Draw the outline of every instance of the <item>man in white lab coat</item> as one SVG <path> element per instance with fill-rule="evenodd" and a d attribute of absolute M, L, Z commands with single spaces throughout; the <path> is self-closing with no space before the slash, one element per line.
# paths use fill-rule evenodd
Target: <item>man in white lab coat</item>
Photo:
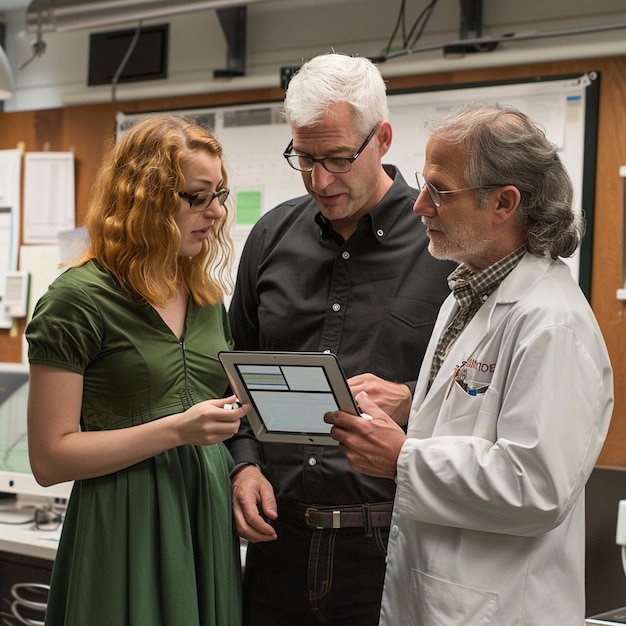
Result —
<path fill-rule="evenodd" d="M 386 626 L 580 626 L 584 621 L 584 488 L 605 440 L 613 405 L 613 374 L 602 335 L 588 302 L 561 257 L 573 255 L 584 233 L 584 220 L 572 211 L 572 185 L 554 146 L 531 120 L 515 109 L 470 104 L 434 125 L 426 147 L 423 176 L 419 173 L 420 194 L 413 209 L 426 225 L 431 255 L 461 263 L 448 279 L 453 292 L 443 304 L 420 372 L 406 432 L 363 394 L 356 396 L 360 408 L 371 420 L 336 412 L 325 415 L 352 468 L 372 476 L 395 477 L 397 489 L 390 535 L 380 624 Z"/>

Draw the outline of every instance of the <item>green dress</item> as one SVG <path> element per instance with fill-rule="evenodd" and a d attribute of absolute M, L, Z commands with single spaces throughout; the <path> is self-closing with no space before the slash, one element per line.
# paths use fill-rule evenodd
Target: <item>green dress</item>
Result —
<path fill-rule="evenodd" d="M 45 626 L 235 626 L 241 623 L 239 542 L 233 531 L 229 472 L 234 462 L 223 443 L 207 446 L 184 445 L 107 476 L 76 482 L 69 503 L 53 571 Z M 216 353 L 233 346 L 224 305 L 198 307 L 190 300 L 183 339 L 178 339 L 151 306 L 132 302 L 108 272 L 92 261 L 59 275 L 38 303 L 27 329 L 30 362 L 64 368 L 84 375 L 81 430 L 121 429 L 183 411 L 201 400 L 223 397 L 228 385 Z"/>

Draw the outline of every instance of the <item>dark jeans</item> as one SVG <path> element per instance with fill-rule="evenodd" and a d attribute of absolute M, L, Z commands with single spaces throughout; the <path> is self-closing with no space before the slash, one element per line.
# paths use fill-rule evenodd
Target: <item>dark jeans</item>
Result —
<path fill-rule="evenodd" d="M 248 545 L 243 588 L 243 626 L 318 626 L 322 624 L 372 626 L 378 626 L 384 573 L 388 529 L 374 528 L 372 536 L 366 537 L 362 528 L 326 529 L 320 530 L 308 528 L 303 521 L 283 517 L 274 523 L 278 537 L 276 541 Z"/>

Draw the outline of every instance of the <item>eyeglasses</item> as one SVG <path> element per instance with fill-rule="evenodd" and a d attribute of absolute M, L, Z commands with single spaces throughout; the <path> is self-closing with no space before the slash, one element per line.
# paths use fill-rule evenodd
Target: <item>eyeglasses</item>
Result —
<path fill-rule="evenodd" d="M 212 202 L 217 198 L 220 206 L 224 205 L 229 195 L 230 191 L 228 188 L 222 188 L 216 192 L 207 194 L 192 194 L 182 191 L 178 191 L 178 196 L 188 201 L 190 209 L 195 212 L 202 212 L 208 209 Z"/>
<path fill-rule="evenodd" d="M 293 139 L 288 145 L 283 155 L 291 167 L 297 171 L 308 172 L 312 171 L 315 163 L 320 163 L 329 173 L 348 173 L 352 168 L 352 163 L 359 157 L 374 135 L 378 127 L 378 123 L 370 132 L 352 157 L 327 157 L 318 159 L 307 156 L 292 153 L 293 145 Z"/>
<path fill-rule="evenodd" d="M 420 171 L 415 173 L 418 191 L 421 192 L 424 188 L 427 189 L 431 199 L 436 208 L 441 207 L 441 195 L 458 193 L 471 190 L 486 189 L 494 189 L 502 185 L 493 184 L 471 187 L 453 190 L 448 190 L 440 191 L 430 183 L 426 182 Z"/>

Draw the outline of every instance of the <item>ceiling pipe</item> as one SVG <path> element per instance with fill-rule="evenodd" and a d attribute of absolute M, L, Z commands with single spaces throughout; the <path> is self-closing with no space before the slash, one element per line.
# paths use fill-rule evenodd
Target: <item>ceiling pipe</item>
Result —
<path fill-rule="evenodd" d="M 457 49 L 467 46 L 477 47 L 475 51 L 491 51 L 500 43 L 505 43 L 546 38 L 551 38 L 603 32 L 611 30 L 626 29 L 626 22 L 584 27 L 575 27 L 561 30 L 545 31 L 527 31 L 516 33 L 511 33 L 498 36 L 485 36 L 477 38 L 460 39 L 447 42 L 425 45 L 414 48 L 408 48 L 376 57 L 377 62 L 382 62 L 408 55 L 435 50 Z"/>
<path fill-rule="evenodd" d="M 173 0 L 112 0 L 96 2 L 82 0 L 33 0 L 29 5 L 26 12 L 26 30 L 31 33 L 52 32 L 66 32 L 84 29 L 97 28 L 110 25 L 169 16 L 203 10 L 214 10 L 247 5 L 268 0 L 199 0 L 195 1 Z"/>

